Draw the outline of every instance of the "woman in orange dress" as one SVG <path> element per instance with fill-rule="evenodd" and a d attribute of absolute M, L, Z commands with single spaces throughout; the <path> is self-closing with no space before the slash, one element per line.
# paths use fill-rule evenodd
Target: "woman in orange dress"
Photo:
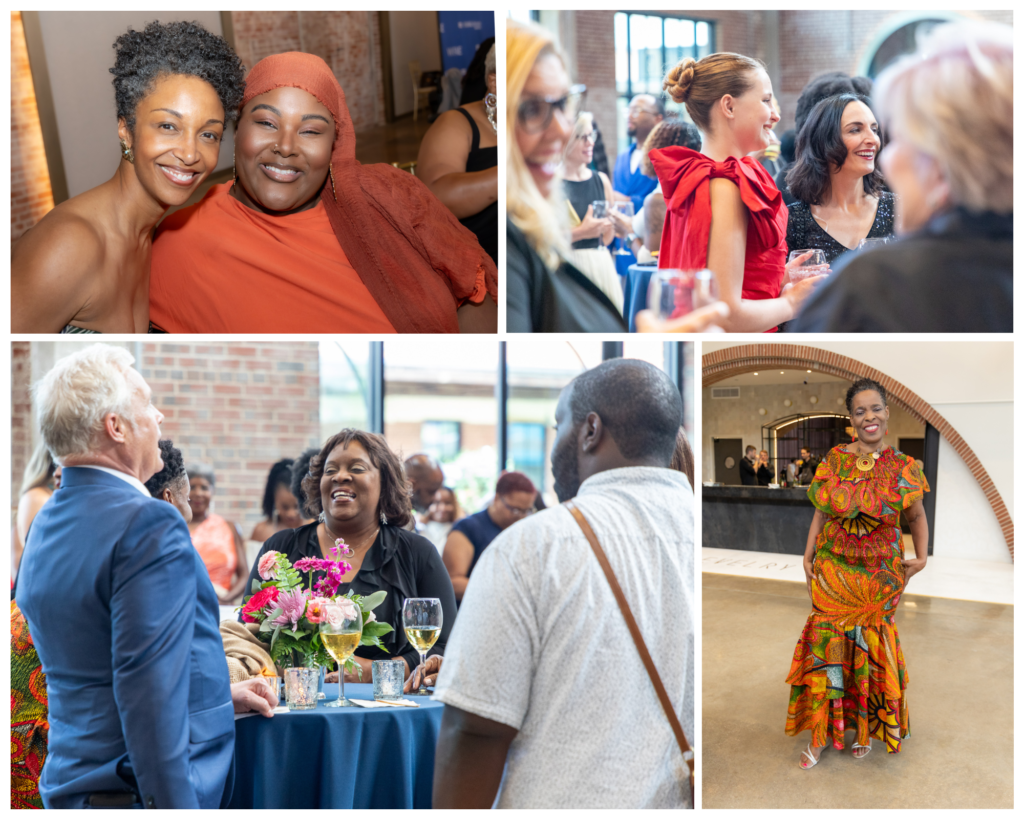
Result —
<path fill-rule="evenodd" d="M 792 685 L 786 728 L 787 736 L 811 730 L 811 741 L 801 755 L 801 768 L 814 768 L 828 743 L 842 751 L 845 729 L 854 730 L 853 756 L 859 760 L 871 750 L 871 737 L 884 741 L 888 753 L 899 752 L 903 739 L 910 736 L 906 689 L 909 682 L 894 617 L 907 581 L 926 566 L 929 535 L 922 499 L 928 486 L 918 461 L 885 445 L 889 413 L 885 388 L 868 378 L 851 386 L 845 400 L 857 438 L 851 445 L 834 447 L 818 467 L 808 494 L 816 508 L 805 551 L 804 566 L 813 609 L 796 648 L 787 682 Z M 905 511 L 914 543 L 915 559 L 904 559 L 900 513 Z"/>
<path fill-rule="evenodd" d="M 315 55 L 292 52 L 267 57 L 256 64 L 248 75 L 235 138 L 235 181 L 214 187 L 199 204 L 174 213 L 161 224 L 154 242 L 150 294 L 150 318 L 158 328 L 175 333 L 374 333 L 497 332 L 497 274 L 495 265 L 469 230 L 415 177 L 386 164 L 362 165 L 356 160 L 354 129 L 341 88 L 329 66 Z"/>
<path fill-rule="evenodd" d="M 237 525 L 212 512 L 210 508 L 215 490 L 215 477 L 212 469 L 194 464 L 187 471 L 190 489 L 188 498 L 193 518 L 188 523 L 193 544 L 206 566 L 218 597 L 223 602 L 232 601 L 241 596 L 244 589 L 247 575 L 247 563 L 242 537 Z"/>

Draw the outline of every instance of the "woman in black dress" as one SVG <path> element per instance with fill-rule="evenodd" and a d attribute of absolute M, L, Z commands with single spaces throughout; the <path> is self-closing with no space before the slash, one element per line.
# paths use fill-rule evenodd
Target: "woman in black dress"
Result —
<path fill-rule="evenodd" d="M 432 597 L 441 599 L 443 618 L 441 635 L 429 653 L 442 655 L 457 612 L 452 584 L 436 548 L 428 539 L 402 528 L 412 520 L 411 503 L 402 464 L 381 435 L 346 428 L 330 438 L 312 460 L 302 486 L 307 497 L 306 510 L 320 519 L 298 528 L 275 533 L 265 542 L 251 568 L 247 588 L 258 578 L 259 559 L 270 550 L 285 554 L 292 564 L 305 557 L 341 559 L 330 554 L 336 539 L 342 538 L 354 554 L 343 559 L 352 567 L 337 590 L 340 595 L 352 591 L 365 596 L 384 589 L 388 596 L 374 611 L 377 621 L 389 623 L 395 630 L 380 639 L 386 651 L 374 646 L 357 647 L 354 658 L 362 670 L 362 677 L 345 677 L 355 682 L 371 680 L 371 660 L 392 657 L 406 660 L 406 677 L 419 664 L 419 652 L 408 642 L 402 624 L 402 610 L 405 598 Z M 323 573 L 314 571 L 305 580 L 309 589 Z"/>
<path fill-rule="evenodd" d="M 829 264 L 848 251 L 856 249 L 863 239 L 889 239 L 894 234 L 894 195 L 885 189 L 876 160 L 882 144 L 878 125 L 866 98 L 855 94 L 840 94 L 820 101 L 812 110 L 797 137 L 795 162 L 786 175 L 789 188 L 798 201 L 789 206 L 789 220 L 786 240 L 789 250 L 822 249 Z"/>
<path fill-rule="evenodd" d="M 496 71 L 493 44 L 486 58 L 485 71 L 487 94 L 483 100 L 472 102 L 441 115 L 426 133 L 420 147 L 416 172 L 418 177 L 461 222 L 476 235 L 481 246 L 497 264 L 498 230 L 498 183 L 497 168 Z"/>

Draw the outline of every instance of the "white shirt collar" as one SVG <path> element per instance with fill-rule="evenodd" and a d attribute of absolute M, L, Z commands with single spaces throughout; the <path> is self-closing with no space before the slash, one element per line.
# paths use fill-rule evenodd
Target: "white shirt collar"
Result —
<path fill-rule="evenodd" d="M 133 476 L 123 472 L 106 467 L 95 465 L 77 464 L 74 468 L 86 468 L 98 470 L 109 474 L 119 478 L 129 484 L 148 497 L 152 497 L 150 493 L 143 483 Z"/>

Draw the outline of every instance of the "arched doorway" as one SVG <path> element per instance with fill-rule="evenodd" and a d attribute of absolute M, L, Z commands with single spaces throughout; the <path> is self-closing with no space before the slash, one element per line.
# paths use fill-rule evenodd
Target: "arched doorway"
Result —
<path fill-rule="evenodd" d="M 885 387 L 891 401 L 922 422 L 936 428 L 967 465 L 989 503 L 999 524 L 1012 560 L 1013 556 L 1013 524 L 1009 512 L 987 472 L 975 454 L 949 422 L 923 399 L 904 385 L 878 370 L 854 359 L 830 351 L 808 346 L 789 344 L 757 344 L 737 346 L 705 353 L 702 362 L 702 383 L 705 388 L 729 377 L 766 368 L 805 368 L 853 381 L 865 377 L 874 379 Z"/>

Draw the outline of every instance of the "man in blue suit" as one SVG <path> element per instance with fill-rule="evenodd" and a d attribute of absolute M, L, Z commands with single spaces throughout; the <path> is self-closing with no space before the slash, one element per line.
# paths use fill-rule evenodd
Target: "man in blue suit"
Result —
<path fill-rule="evenodd" d="M 647 177 L 640 168 L 641 150 L 649 135 L 656 125 L 663 120 L 666 112 L 663 99 L 651 94 L 638 94 L 630 101 L 627 111 L 627 135 L 634 140 L 627 151 L 618 155 L 613 172 L 613 187 L 617 201 L 632 201 L 635 214 L 640 211 L 647 195 L 654 191 L 658 184 L 658 180 Z M 629 267 L 637 262 L 630 248 L 631 240 L 616 239 L 616 243 L 629 251 L 628 255 L 615 255 L 618 274 L 623 277 L 628 274 Z"/>
<path fill-rule="evenodd" d="M 102 807 L 217 808 L 226 804 L 231 794 L 235 710 L 259 710 L 269 717 L 277 698 L 262 681 L 249 681 L 231 686 L 218 625 L 218 600 L 183 519 L 173 506 L 150 497 L 143 483 L 163 467 L 158 444 L 163 416 L 151 401 L 150 388 L 133 367 L 134 359 L 123 349 L 97 343 L 61 360 L 35 387 L 35 402 L 43 440 L 63 470 L 61 487 L 33 521 L 18 579 L 17 602 L 26 618 L 47 679 L 49 721 L 48 754 L 39 783 L 46 808 Z"/>

